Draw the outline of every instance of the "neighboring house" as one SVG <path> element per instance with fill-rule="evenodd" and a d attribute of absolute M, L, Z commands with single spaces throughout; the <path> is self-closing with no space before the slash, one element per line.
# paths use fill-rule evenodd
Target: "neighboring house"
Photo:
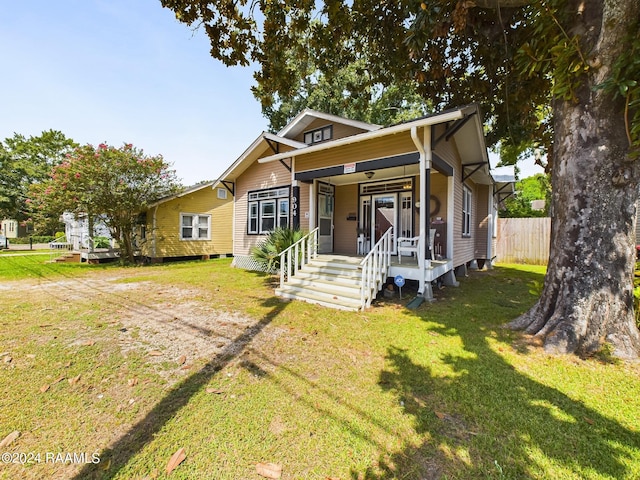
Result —
<path fill-rule="evenodd" d="M 66 212 L 61 216 L 61 220 L 64 224 L 65 228 L 65 242 L 57 241 L 57 243 L 67 243 L 75 251 L 92 248 L 91 241 L 97 237 L 104 237 L 111 241 L 111 235 L 109 230 L 100 216 L 96 216 L 93 223 L 93 232 L 89 232 L 89 223 L 87 214 L 75 214 L 71 212 Z"/>
<path fill-rule="evenodd" d="M 31 232 L 28 225 L 26 223 L 22 223 L 14 219 L 3 219 L 0 225 L 0 233 L 7 238 L 19 238 L 28 236 Z"/>
<path fill-rule="evenodd" d="M 352 263 L 369 262 L 357 256 L 379 250 L 384 240 L 392 257 L 391 263 L 376 267 L 383 278 L 398 276 L 418 281 L 419 293 L 428 298 L 432 297 L 431 282 L 438 279 L 448 285 L 457 285 L 453 271 L 464 274 L 468 265 L 477 260 L 489 265 L 495 256 L 498 190 L 513 192 L 513 185 L 508 182 L 497 184 L 491 176 L 480 113 L 476 105 L 468 105 L 386 128 L 310 110 L 303 111 L 277 134 L 262 133 L 223 174 L 213 187 L 226 187 L 234 196 L 233 243 L 234 265 L 245 268 L 254 267 L 250 252 L 275 226 L 299 227 L 317 236 L 318 254 L 334 255 L 333 265 L 352 256 Z M 288 290 L 285 284 L 276 293 L 284 297 L 304 299 L 327 305 L 340 296 L 329 288 L 323 300 L 304 294 L 302 286 Z M 358 308 L 363 308 L 371 302 L 358 295 Z M 340 308 L 352 308 L 356 303 L 345 300 Z M 313 279 L 307 282 L 310 288 L 321 280 Z M 331 278 L 337 287 L 339 279 Z M 397 241 L 402 237 L 412 241 Z"/>
<path fill-rule="evenodd" d="M 213 181 L 191 187 L 177 194 L 162 199 L 150 206 L 142 216 L 139 232 L 138 244 L 142 256 L 153 262 L 160 262 L 169 258 L 191 258 L 195 257 L 206 258 L 231 256 L 232 246 L 233 198 L 225 186 L 213 187 Z"/>

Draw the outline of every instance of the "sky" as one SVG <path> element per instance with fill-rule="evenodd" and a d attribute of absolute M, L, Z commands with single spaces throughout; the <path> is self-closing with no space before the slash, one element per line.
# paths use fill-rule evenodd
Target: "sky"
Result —
<path fill-rule="evenodd" d="M 49 129 L 58 130 L 79 143 L 96 145 L 103 142 L 116 146 L 131 143 L 149 155 L 161 155 L 172 164 L 184 186 L 215 179 L 269 126 L 262 113 L 249 88 L 254 84 L 252 67 L 227 67 L 210 56 L 208 39 L 203 31 L 195 31 L 177 21 L 172 11 L 162 8 L 159 0 L 4 0 L 0 20 L 0 46 L 3 64 L 0 79 L 0 139 L 11 137 L 16 133 L 30 137 Z M 521 178 L 538 172 L 523 164 Z"/>

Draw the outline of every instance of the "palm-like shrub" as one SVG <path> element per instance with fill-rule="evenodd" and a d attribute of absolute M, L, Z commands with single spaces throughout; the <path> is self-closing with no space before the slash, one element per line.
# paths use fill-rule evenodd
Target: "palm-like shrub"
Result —
<path fill-rule="evenodd" d="M 267 272 L 273 272 L 279 270 L 280 266 L 280 253 L 301 239 L 305 235 L 300 229 L 284 228 L 279 227 L 270 232 L 268 236 L 256 246 L 251 249 L 251 254 L 254 260 L 263 266 Z"/>

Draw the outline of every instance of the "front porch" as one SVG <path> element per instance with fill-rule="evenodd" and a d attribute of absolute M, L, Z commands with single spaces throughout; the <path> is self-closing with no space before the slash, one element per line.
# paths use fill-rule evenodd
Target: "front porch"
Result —
<path fill-rule="evenodd" d="M 387 278 L 394 278 L 400 274 L 406 280 L 420 280 L 420 269 L 416 256 L 405 256 L 391 255 Z M 454 268 L 452 259 L 442 259 L 438 260 L 433 260 L 425 265 L 425 281 L 430 282 L 434 282 L 450 273 L 453 274 Z M 316 257 L 321 261 L 328 262 L 339 262 L 356 265 L 360 263 L 365 258 L 364 255 L 330 254 L 320 254 Z M 446 281 L 442 278 L 443 283 Z"/>
<path fill-rule="evenodd" d="M 428 300 L 433 298 L 432 282 L 440 279 L 442 284 L 457 286 L 453 271 L 453 261 L 449 259 L 418 261 L 418 257 L 411 255 L 404 256 L 392 255 L 393 228 L 389 228 L 367 255 L 318 254 L 318 227 L 306 236 L 280 254 L 280 286 L 275 290 L 276 295 L 284 298 L 297 299 L 330 307 L 347 310 L 363 310 L 369 307 L 381 290 L 389 283 L 389 279 L 400 275 L 406 280 L 414 280 L 418 282 L 420 295 Z"/>

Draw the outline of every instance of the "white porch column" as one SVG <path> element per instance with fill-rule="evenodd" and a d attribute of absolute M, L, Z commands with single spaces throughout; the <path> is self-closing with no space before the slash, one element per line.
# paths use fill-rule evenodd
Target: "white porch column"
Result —
<path fill-rule="evenodd" d="M 316 182 L 314 179 L 309 186 L 309 231 L 310 231 L 317 227 L 316 222 Z"/>
<path fill-rule="evenodd" d="M 411 136 L 420 155 L 419 172 L 419 183 L 420 201 L 421 205 L 419 211 L 419 233 L 420 239 L 418 247 L 418 264 L 420 273 L 418 293 L 428 299 L 433 298 L 431 283 L 426 281 L 426 268 L 430 267 L 431 259 L 426 259 L 428 250 L 429 234 L 428 217 L 430 205 L 429 191 L 430 171 L 432 164 L 431 129 L 430 125 L 424 128 L 424 138 L 422 142 L 418 137 L 416 127 L 412 127 L 411 132 Z"/>
<path fill-rule="evenodd" d="M 488 190 L 488 198 L 487 213 L 488 211 L 487 220 L 488 227 L 487 238 L 487 256 L 485 264 L 487 267 L 487 269 L 491 269 L 493 256 L 494 256 L 493 247 L 493 242 L 494 220 L 495 222 L 494 213 L 493 189 L 493 185 L 489 185 Z"/>

